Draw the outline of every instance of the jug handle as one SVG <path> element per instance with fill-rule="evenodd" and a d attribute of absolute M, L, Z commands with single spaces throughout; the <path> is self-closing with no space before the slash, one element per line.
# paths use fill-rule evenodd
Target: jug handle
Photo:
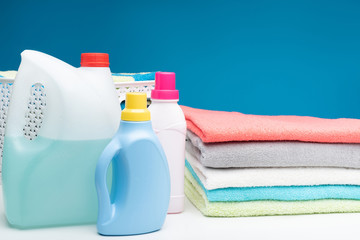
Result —
<path fill-rule="evenodd" d="M 23 129 L 26 123 L 25 116 L 28 106 L 30 91 L 33 85 L 40 84 L 44 87 L 46 94 L 46 104 L 45 115 L 37 136 L 45 136 L 53 138 L 57 138 L 63 133 L 59 127 L 55 128 L 49 125 L 49 120 L 53 121 L 55 119 L 62 119 L 65 113 L 65 110 L 62 104 L 57 104 L 64 102 L 64 97 L 59 90 L 58 84 L 49 76 L 47 71 L 40 71 L 44 73 L 40 74 L 36 70 L 45 68 L 42 66 L 31 57 L 34 51 L 26 50 L 21 53 L 22 60 L 13 85 L 9 107 L 6 127 L 5 131 L 6 131 L 5 135 L 12 137 L 24 136 Z M 56 111 L 48 111 L 46 109 L 56 108 Z M 26 79 L 31 75 L 31 80 Z M 68 68 L 69 65 L 65 64 Z M 50 129 L 51 133 L 48 133 Z"/>
<path fill-rule="evenodd" d="M 117 139 L 113 139 L 106 147 L 100 157 L 97 164 L 95 174 L 95 181 L 98 198 L 98 204 L 99 210 L 98 219 L 98 223 L 101 222 L 103 223 L 111 219 L 111 216 L 113 216 L 115 208 L 111 202 L 110 197 L 109 190 L 107 186 L 107 171 L 111 162 L 114 158 L 114 157 L 118 155 L 121 149 L 120 143 Z"/>

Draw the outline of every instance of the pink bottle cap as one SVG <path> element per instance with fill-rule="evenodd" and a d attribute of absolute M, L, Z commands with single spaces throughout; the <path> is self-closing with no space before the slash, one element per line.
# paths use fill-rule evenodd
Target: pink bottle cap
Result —
<path fill-rule="evenodd" d="M 173 72 L 156 72 L 155 77 L 155 88 L 151 93 L 151 99 L 168 100 L 178 100 L 179 98 L 179 91 L 175 89 L 175 73 Z"/>

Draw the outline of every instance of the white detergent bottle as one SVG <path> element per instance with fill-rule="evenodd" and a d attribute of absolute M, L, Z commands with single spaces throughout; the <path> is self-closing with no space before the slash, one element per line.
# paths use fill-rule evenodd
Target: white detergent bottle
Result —
<path fill-rule="evenodd" d="M 14 84 L 8 114 L 4 145 L 3 160 L 3 188 L 6 216 L 10 225 L 19 228 L 27 228 L 95 223 L 97 219 L 97 197 L 95 185 L 95 171 L 97 160 L 118 129 L 120 118 L 120 109 L 109 67 L 108 54 L 94 53 L 81 54 L 81 68 L 76 68 L 51 56 L 35 51 L 27 50 L 21 53 L 22 59 Z"/>
<path fill-rule="evenodd" d="M 171 196 L 168 211 L 168 213 L 181 213 L 184 209 L 184 177 L 185 155 L 185 147 L 186 123 L 184 115 L 178 103 L 179 99 L 179 92 L 175 88 L 175 73 L 169 72 L 157 72 L 155 75 L 155 88 L 151 94 L 151 104 L 149 108 L 152 120 L 153 128 L 159 139 L 166 155 L 169 167 L 171 183 Z"/>

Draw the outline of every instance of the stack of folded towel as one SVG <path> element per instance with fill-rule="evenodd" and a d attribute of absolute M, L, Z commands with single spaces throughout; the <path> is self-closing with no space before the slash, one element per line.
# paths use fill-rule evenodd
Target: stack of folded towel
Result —
<path fill-rule="evenodd" d="M 325 213 L 344 212 L 360 212 L 360 120 L 354 119 L 323 119 L 311 117 L 287 116 L 265 116 L 249 115 L 233 112 L 210 111 L 191 108 L 182 106 L 188 126 L 186 149 L 185 192 L 192 203 L 206 216 L 232 217 L 243 216 Z"/>

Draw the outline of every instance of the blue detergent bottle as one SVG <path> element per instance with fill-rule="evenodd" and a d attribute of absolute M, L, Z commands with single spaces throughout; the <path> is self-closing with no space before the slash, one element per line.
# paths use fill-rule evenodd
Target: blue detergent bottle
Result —
<path fill-rule="evenodd" d="M 157 137 L 153 131 L 150 119 L 150 113 L 147 108 L 147 98 L 145 93 L 127 93 L 126 97 L 125 108 L 122 112 L 120 126 L 115 136 L 102 153 L 97 164 L 95 178 L 99 207 L 97 225 L 98 233 L 102 235 L 131 235 L 142 234 L 156 231 L 161 228 L 165 220 L 169 203 L 170 195 L 170 179 L 167 161 L 165 154 Z M 113 178 L 112 183 L 111 196 L 106 183 L 107 173 L 110 163 L 112 163 Z"/>

